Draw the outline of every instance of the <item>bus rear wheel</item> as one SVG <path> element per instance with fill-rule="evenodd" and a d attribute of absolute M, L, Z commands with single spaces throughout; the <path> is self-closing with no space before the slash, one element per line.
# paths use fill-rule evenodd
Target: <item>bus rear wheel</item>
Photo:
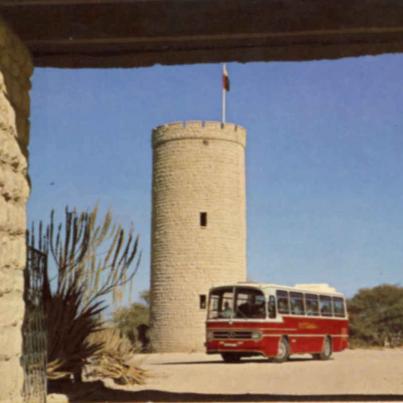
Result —
<path fill-rule="evenodd" d="M 273 362 L 280 363 L 287 361 L 289 357 L 289 345 L 287 339 L 284 337 L 282 337 L 279 343 L 278 354 L 273 358 Z"/>
<path fill-rule="evenodd" d="M 240 362 L 241 356 L 241 354 L 235 353 L 221 353 L 222 359 L 225 361 L 223 362 L 231 363 L 235 363 Z"/>
<path fill-rule="evenodd" d="M 315 359 L 322 360 L 329 360 L 332 354 L 332 347 L 331 340 L 329 336 L 327 336 L 324 340 L 323 348 L 321 353 L 317 354 L 313 354 L 313 358 Z"/>

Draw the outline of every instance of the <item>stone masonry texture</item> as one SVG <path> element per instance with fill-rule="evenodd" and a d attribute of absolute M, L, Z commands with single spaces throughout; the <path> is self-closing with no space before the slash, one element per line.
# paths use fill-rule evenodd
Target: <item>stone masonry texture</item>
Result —
<path fill-rule="evenodd" d="M 151 290 L 151 342 L 153 350 L 159 352 L 200 351 L 204 349 L 206 309 L 200 309 L 199 295 L 207 295 L 210 287 L 224 283 L 246 281 L 246 213 L 245 190 L 245 152 L 246 130 L 238 125 L 214 122 L 188 121 L 160 126 L 153 130 L 153 188 Z M 207 226 L 201 226 L 200 213 L 207 213 Z"/>
<path fill-rule="evenodd" d="M 25 265 L 26 255 L 25 235 L 26 227 L 26 204 L 30 190 L 27 168 L 27 149 L 29 138 L 29 101 L 30 79 L 33 69 L 29 53 L 24 46 L 0 18 L 0 402 L 22 402 L 23 373 L 20 361 L 22 346 L 22 337 L 21 330 L 24 312 L 23 291 L 23 270 Z"/>

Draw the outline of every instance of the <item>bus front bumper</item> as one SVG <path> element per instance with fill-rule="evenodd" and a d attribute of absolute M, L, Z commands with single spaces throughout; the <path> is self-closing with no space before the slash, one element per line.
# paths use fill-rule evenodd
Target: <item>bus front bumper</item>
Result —
<path fill-rule="evenodd" d="M 265 355 L 265 347 L 262 342 L 262 340 L 210 340 L 205 343 L 206 349 L 206 354 L 214 354 L 226 352 L 239 352 L 246 353 L 261 354 Z"/>

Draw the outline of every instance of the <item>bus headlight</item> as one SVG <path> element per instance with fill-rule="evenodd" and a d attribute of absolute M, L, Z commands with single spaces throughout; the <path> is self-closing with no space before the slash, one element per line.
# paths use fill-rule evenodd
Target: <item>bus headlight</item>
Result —
<path fill-rule="evenodd" d="M 207 340 L 209 340 L 209 341 L 213 339 L 214 337 L 214 332 L 210 330 L 208 331 L 207 332 Z"/>
<path fill-rule="evenodd" d="M 262 336 L 262 334 L 261 333 L 257 331 L 253 331 L 251 335 L 251 338 L 254 340 L 259 340 Z"/>

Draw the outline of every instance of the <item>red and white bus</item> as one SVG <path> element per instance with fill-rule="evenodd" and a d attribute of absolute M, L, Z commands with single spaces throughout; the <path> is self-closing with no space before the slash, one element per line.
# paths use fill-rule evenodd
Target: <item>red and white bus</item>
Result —
<path fill-rule="evenodd" d="M 329 359 L 333 352 L 338 352 L 348 348 L 348 318 L 344 296 L 326 284 L 303 284 L 292 287 L 270 284 L 239 283 L 211 288 L 209 295 L 208 315 L 206 325 L 206 349 L 208 354 L 220 354 L 225 362 L 236 362 L 245 356 L 262 355 L 278 362 L 286 361 L 291 354 L 312 354 L 313 358 L 325 360 Z"/>

